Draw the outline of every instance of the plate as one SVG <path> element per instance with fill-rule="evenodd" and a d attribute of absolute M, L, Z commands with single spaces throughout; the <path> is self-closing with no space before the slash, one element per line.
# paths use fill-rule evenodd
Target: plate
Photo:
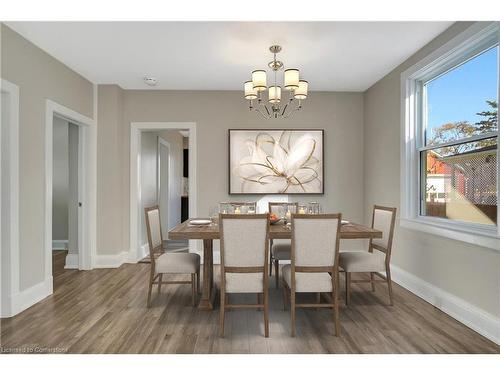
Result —
<path fill-rule="evenodd" d="M 343 225 L 351 223 L 347 220 L 341 220 L 341 224 Z"/>
<path fill-rule="evenodd" d="M 189 224 L 194 225 L 206 225 L 211 224 L 211 220 L 205 219 L 194 219 L 190 221 Z"/>

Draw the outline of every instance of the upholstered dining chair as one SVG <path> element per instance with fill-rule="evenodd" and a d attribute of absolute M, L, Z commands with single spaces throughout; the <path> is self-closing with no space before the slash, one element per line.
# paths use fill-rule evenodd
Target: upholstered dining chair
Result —
<path fill-rule="evenodd" d="M 220 298 L 220 335 L 224 337 L 225 309 L 256 308 L 264 310 L 264 325 L 265 337 L 269 337 L 269 327 L 268 316 L 269 312 L 268 297 L 268 278 L 267 269 L 269 238 L 269 214 L 246 215 L 230 214 L 219 214 L 221 269 Z M 250 293 L 257 294 L 257 304 L 230 304 L 229 295 L 234 293 Z"/>
<path fill-rule="evenodd" d="M 340 328 L 338 304 L 338 266 L 341 219 L 341 214 L 292 214 L 292 221 L 291 264 L 284 265 L 282 272 L 284 302 L 285 306 L 289 297 L 291 313 L 291 337 L 295 336 L 295 320 L 296 308 L 300 307 L 307 308 L 314 308 L 323 307 L 332 308 L 336 336 L 340 336 Z M 321 304 L 321 298 L 314 303 L 296 303 L 296 293 L 331 293 L 331 300 Z"/>
<path fill-rule="evenodd" d="M 382 238 L 374 238 L 369 241 L 368 251 L 344 251 L 340 253 L 340 265 L 345 272 L 346 288 L 346 304 L 350 304 L 350 299 L 351 283 L 371 283 L 372 291 L 375 291 L 375 282 L 386 282 L 388 287 L 389 301 L 393 306 L 392 284 L 390 268 L 390 262 L 396 215 L 396 208 L 387 207 L 375 205 L 373 210 L 372 219 L 372 228 L 382 231 L 383 235 Z M 351 280 L 351 273 L 359 273 L 370 273 L 370 280 Z M 382 280 L 374 280 L 376 275 Z M 385 276 L 380 273 L 385 271 Z"/>
<path fill-rule="evenodd" d="M 153 284 L 158 284 L 158 294 L 161 294 L 161 286 L 164 284 L 191 284 L 192 292 L 192 304 L 195 305 L 200 283 L 200 255 L 192 253 L 165 253 L 163 246 L 163 239 L 161 229 L 159 206 L 145 208 L 145 215 L 150 257 L 150 276 L 147 302 L 147 306 L 151 307 L 151 296 Z M 191 281 L 163 281 L 163 274 L 191 274 Z"/>
<path fill-rule="evenodd" d="M 272 276 L 272 267 L 274 263 L 275 275 L 275 280 L 276 288 L 279 288 L 279 261 L 289 261 L 291 258 L 291 242 L 288 240 L 272 240 L 271 238 L 270 244 L 269 271 L 269 275 Z M 278 213 L 278 216 L 281 212 L 285 214 L 287 210 L 291 208 L 291 214 L 297 213 L 298 209 L 298 203 L 278 202 L 268 202 L 268 209 L 269 213 Z"/>

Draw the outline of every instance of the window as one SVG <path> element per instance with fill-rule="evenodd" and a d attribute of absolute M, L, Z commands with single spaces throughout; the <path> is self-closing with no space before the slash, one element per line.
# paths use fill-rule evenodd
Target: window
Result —
<path fill-rule="evenodd" d="M 402 223 L 411 220 L 411 226 L 424 225 L 421 229 L 474 243 L 482 242 L 470 234 L 493 237 L 494 241 L 485 246 L 500 248 L 500 240 L 498 222 L 498 122 L 499 72 L 499 42 L 500 30 L 498 21 L 487 24 L 477 23 L 460 35 L 406 71 L 402 75 L 402 118 L 405 129 L 403 142 L 401 212 Z M 463 236 L 456 233 L 468 233 Z"/>
<path fill-rule="evenodd" d="M 490 225 L 497 225 L 497 130 L 498 76 L 498 44 L 483 51 L 464 62 L 437 76 L 422 82 L 422 119 L 420 124 L 424 141 L 420 150 L 421 200 L 420 215 Z"/>

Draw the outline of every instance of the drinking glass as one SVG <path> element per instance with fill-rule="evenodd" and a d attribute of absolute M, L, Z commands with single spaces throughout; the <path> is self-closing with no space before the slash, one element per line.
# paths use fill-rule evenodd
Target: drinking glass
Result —
<path fill-rule="evenodd" d="M 209 210 L 210 220 L 211 218 L 212 224 L 210 225 L 217 225 L 217 221 L 219 213 L 219 207 L 217 206 L 211 206 Z"/>

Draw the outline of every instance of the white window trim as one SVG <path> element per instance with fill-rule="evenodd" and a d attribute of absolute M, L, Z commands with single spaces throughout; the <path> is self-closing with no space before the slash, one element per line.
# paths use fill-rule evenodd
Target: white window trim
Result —
<path fill-rule="evenodd" d="M 493 249 L 500 250 L 500 227 L 480 224 L 468 223 L 421 215 L 419 210 L 420 202 L 419 192 L 420 188 L 420 171 L 418 149 L 422 135 L 419 131 L 418 123 L 420 114 L 417 110 L 422 107 L 417 105 L 417 92 L 420 88 L 419 82 L 436 73 L 453 66 L 459 61 L 475 54 L 483 47 L 494 38 L 500 38 L 500 22 L 477 22 L 444 45 L 433 52 L 401 74 L 401 122 L 402 126 L 401 137 L 401 214 L 400 225 L 403 227 L 449 238 Z M 497 181 L 500 181 L 500 174 L 497 166 Z M 471 45 L 475 47 L 471 51 Z"/>

